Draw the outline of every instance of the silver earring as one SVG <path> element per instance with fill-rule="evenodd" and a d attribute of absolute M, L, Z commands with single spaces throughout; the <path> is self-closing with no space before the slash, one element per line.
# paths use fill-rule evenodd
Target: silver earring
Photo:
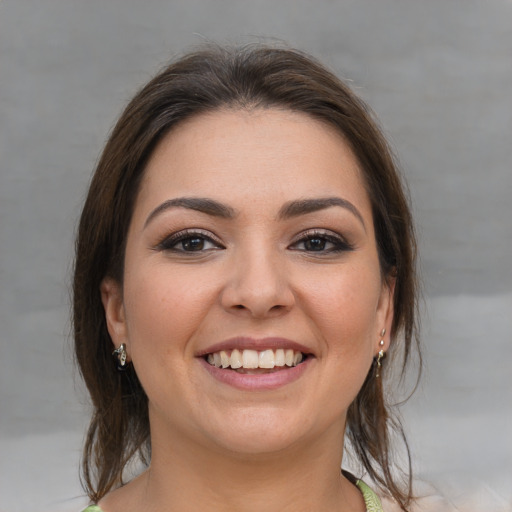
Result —
<path fill-rule="evenodd" d="M 126 345 L 123 343 L 111 353 L 116 358 L 117 364 L 117 368 L 120 372 L 126 370 L 127 366 L 127 358 Z"/>
<path fill-rule="evenodd" d="M 380 336 L 381 338 L 385 335 L 386 331 L 386 330 L 387 329 L 383 328 L 380 334 Z M 382 338 L 379 343 L 380 347 L 383 347 L 385 343 L 383 338 Z"/>
<path fill-rule="evenodd" d="M 379 346 L 382 347 L 386 344 L 385 343 L 384 339 L 381 339 L 379 343 Z M 381 338 L 385 335 L 386 331 L 385 327 L 384 330 L 383 328 L 380 334 Z"/>
<path fill-rule="evenodd" d="M 381 349 L 378 354 L 376 360 L 376 366 L 377 368 L 376 373 L 376 377 L 380 377 L 380 370 L 382 366 L 381 360 L 385 357 L 385 351 L 382 349 Z"/>

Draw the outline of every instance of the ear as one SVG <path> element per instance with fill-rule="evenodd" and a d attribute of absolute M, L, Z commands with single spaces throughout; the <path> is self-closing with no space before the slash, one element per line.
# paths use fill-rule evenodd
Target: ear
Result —
<path fill-rule="evenodd" d="M 121 287 L 119 283 L 112 278 L 107 277 L 102 280 L 100 287 L 101 297 L 105 313 L 107 328 L 115 348 L 119 347 L 123 343 L 127 344 L 127 330 L 125 318 L 124 306 Z"/>
<path fill-rule="evenodd" d="M 377 346 L 376 352 L 381 350 L 388 351 L 390 344 L 390 336 L 394 313 L 394 297 L 396 278 L 391 276 L 384 279 L 382 283 L 382 287 L 377 312 L 377 325 L 378 329 L 376 346 Z M 380 340 L 384 340 L 384 344 L 380 345 Z M 383 329 L 385 329 L 385 335 L 381 334 Z"/>

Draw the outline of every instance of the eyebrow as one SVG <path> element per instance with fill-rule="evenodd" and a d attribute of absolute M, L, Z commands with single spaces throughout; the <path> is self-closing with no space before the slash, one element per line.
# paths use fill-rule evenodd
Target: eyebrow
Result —
<path fill-rule="evenodd" d="M 158 206 L 150 213 L 145 222 L 144 227 L 145 227 L 157 216 L 165 211 L 174 208 L 185 208 L 201 212 L 211 216 L 225 218 L 229 219 L 235 217 L 235 209 L 209 198 L 193 197 L 181 197 L 179 198 L 169 199 Z"/>
<path fill-rule="evenodd" d="M 158 206 L 150 213 L 145 222 L 144 228 L 157 216 L 165 211 L 174 208 L 185 208 L 200 212 L 211 216 L 229 219 L 236 217 L 236 211 L 231 207 L 210 198 L 194 197 L 181 197 L 167 200 Z M 348 200 L 338 197 L 327 197 L 325 198 L 317 198 L 293 200 L 284 204 L 279 211 L 277 218 L 281 220 L 285 220 L 336 206 L 344 208 L 352 213 L 361 223 L 366 231 L 364 220 L 358 209 Z"/>
<path fill-rule="evenodd" d="M 327 197 L 325 198 L 318 198 L 294 200 L 287 203 L 279 211 L 278 218 L 283 220 L 336 206 L 341 207 L 349 211 L 360 221 L 366 231 L 366 228 L 363 217 L 357 208 L 348 200 L 338 197 Z"/>

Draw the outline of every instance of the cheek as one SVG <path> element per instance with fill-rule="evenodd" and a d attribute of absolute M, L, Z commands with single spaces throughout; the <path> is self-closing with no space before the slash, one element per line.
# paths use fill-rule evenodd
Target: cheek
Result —
<path fill-rule="evenodd" d="M 194 278 L 190 278 L 189 271 L 171 272 L 166 265 L 155 266 L 148 271 L 139 266 L 138 271 L 127 277 L 125 284 L 125 307 L 129 340 L 134 358 L 139 355 L 144 356 L 143 352 L 150 345 L 153 351 L 158 350 L 161 356 L 179 350 L 183 352 L 187 347 L 187 341 L 191 338 L 215 299 L 214 284 L 211 279 L 203 279 L 194 272 Z"/>
<path fill-rule="evenodd" d="M 309 283 L 307 294 L 309 298 L 308 302 L 311 309 L 311 317 L 315 318 L 316 322 L 324 337 L 330 353 L 337 352 L 341 356 L 345 357 L 351 354 L 361 353 L 367 355 L 372 353 L 377 319 L 377 309 L 380 292 L 380 273 L 375 271 L 371 266 L 362 267 L 358 265 L 342 269 L 323 279 L 321 286 L 319 278 Z"/>

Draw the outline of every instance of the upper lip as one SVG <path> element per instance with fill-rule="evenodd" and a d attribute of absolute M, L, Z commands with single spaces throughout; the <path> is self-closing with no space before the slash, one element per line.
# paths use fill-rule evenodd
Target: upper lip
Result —
<path fill-rule="evenodd" d="M 223 350 L 227 351 L 236 349 L 241 350 L 247 349 L 252 350 L 261 351 L 269 349 L 276 349 L 280 348 L 285 349 L 292 349 L 305 354 L 309 354 L 313 351 L 307 347 L 292 340 L 280 337 L 276 337 L 254 338 L 246 336 L 237 336 L 214 344 L 198 352 L 195 356 L 200 357 Z"/>

